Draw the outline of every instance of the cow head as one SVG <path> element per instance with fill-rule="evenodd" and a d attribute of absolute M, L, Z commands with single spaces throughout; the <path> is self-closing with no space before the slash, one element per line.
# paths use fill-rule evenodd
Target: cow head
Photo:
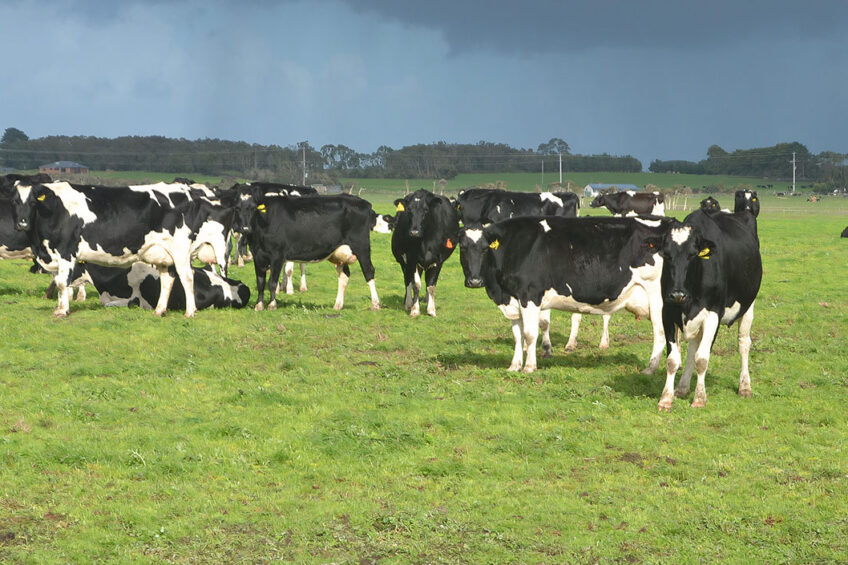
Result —
<path fill-rule="evenodd" d="M 234 201 L 235 212 L 232 227 L 233 231 L 247 234 L 252 231 L 252 225 L 254 218 L 259 214 L 266 213 L 266 206 L 264 192 L 261 188 L 246 184 L 244 185 L 236 185 L 229 190 L 235 191 L 236 195 L 231 197 Z"/>
<path fill-rule="evenodd" d="M 61 202 L 55 202 L 59 199 L 54 193 L 42 184 L 27 185 L 18 183 L 16 191 L 12 193 L 12 211 L 15 227 L 19 231 L 27 231 L 32 227 L 37 209 L 43 216 L 50 216 L 54 207 Z"/>
<path fill-rule="evenodd" d="M 738 213 L 743 211 L 747 211 L 752 213 L 754 217 L 758 216 L 760 209 L 760 203 L 756 191 L 748 190 L 739 190 L 735 192 L 735 201 L 734 212 Z"/>
<path fill-rule="evenodd" d="M 372 210 L 371 211 L 372 224 L 370 229 L 376 233 L 389 234 L 394 226 L 394 219 L 392 216 L 384 215 L 380 215 Z"/>
<path fill-rule="evenodd" d="M 407 236 L 414 238 L 420 238 L 424 236 L 425 227 L 430 211 L 430 206 L 432 194 L 424 190 L 419 190 L 415 192 L 395 201 L 398 216 L 404 213 L 406 222 Z"/>
<path fill-rule="evenodd" d="M 692 290 L 699 286 L 702 275 L 704 261 L 716 260 L 712 257 L 716 252 L 714 243 L 702 237 L 697 227 L 685 224 L 674 220 L 664 239 L 661 249 L 661 255 L 663 259 L 663 267 L 661 284 L 664 302 L 673 304 L 681 305 L 690 300 Z"/>
<path fill-rule="evenodd" d="M 605 194 L 599 194 L 594 198 L 590 204 L 590 207 L 595 208 L 603 207 L 606 205 L 605 200 Z"/>
<path fill-rule="evenodd" d="M 719 203 L 716 199 L 711 196 L 709 196 L 700 202 L 700 207 L 701 211 L 710 214 L 722 211 Z"/>
<path fill-rule="evenodd" d="M 489 250 L 490 243 L 483 228 L 481 227 L 463 227 L 459 233 L 460 260 L 465 278 L 465 286 L 469 288 L 480 288 L 484 286 L 483 267 L 483 261 L 486 254 Z"/>

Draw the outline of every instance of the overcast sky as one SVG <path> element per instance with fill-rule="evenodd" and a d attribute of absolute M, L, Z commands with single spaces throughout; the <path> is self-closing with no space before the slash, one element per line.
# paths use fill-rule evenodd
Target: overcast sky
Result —
<path fill-rule="evenodd" d="M 555 136 L 566 140 L 574 153 L 632 154 L 647 167 L 653 158 L 701 160 L 712 143 L 731 150 L 798 140 L 815 153 L 825 150 L 848 152 L 848 0 L 724 0 L 466 1 L 338 0 L 284 1 L 260 0 L 1 0 L 4 46 L 1 51 L 0 130 L 16 126 L 32 138 L 53 135 L 206 137 L 287 146 L 307 139 L 314 147 L 342 143 L 360 152 L 434 141 L 473 143 L 483 140 L 531 149 Z"/>

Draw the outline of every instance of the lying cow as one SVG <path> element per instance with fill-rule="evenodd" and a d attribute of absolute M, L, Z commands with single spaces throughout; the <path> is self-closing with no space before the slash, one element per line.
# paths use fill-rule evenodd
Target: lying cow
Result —
<path fill-rule="evenodd" d="M 106 267 L 90 263 L 77 266 L 77 274 L 82 271 L 83 280 L 93 285 L 99 294 L 101 304 L 105 306 L 136 306 L 150 310 L 156 306 L 160 291 L 159 270 L 143 262 L 136 262 L 129 268 L 120 268 Z M 193 278 L 195 302 L 198 310 L 210 308 L 242 308 L 248 304 L 250 296 L 249 287 L 241 282 L 220 276 L 209 267 L 193 269 Z M 176 279 L 168 300 L 168 308 L 181 310 L 186 308 L 186 294 L 179 279 Z"/>
<path fill-rule="evenodd" d="M 670 411 L 674 396 L 682 397 L 689 393 L 691 373 L 696 370 L 698 378 L 692 403 L 692 407 L 703 407 L 706 402 L 705 377 L 711 350 L 719 325 L 738 323 L 738 340 L 741 363 L 739 390 L 740 396 L 752 396 L 748 361 L 751 344 L 750 332 L 754 314 L 754 303 L 762 280 L 762 264 L 756 227 L 756 215 L 760 210 L 755 194 L 741 190 L 736 197 L 736 211 L 732 213 L 713 213 L 697 210 L 689 215 L 682 223 L 674 220 L 665 239 L 661 253 L 664 258 L 662 278 L 664 331 L 668 341 L 667 378 L 658 409 Z M 674 378 L 681 364 L 680 346 L 675 338 L 679 328 L 689 345 L 684 372 L 675 390 Z"/>
<path fill-rule="evenodd" d="M 449 258 L 459 241 L 459 216 L 455 208 L 446 197 L 421 189 L 395 201 L 396 213 L 392 238 L 392 253 L 403 271 L 405 291 L 405 308 L 410 312 L 410 316 L 415 317 L 420 314 L 419 295 L 421 284 L 421 274 L 424 273 L 427 295 L 427 315 L 436 316 L 435 297 L 435 289 L 442 265 Z"/>
<path fill-rule="evenodd" d="M 645 373 L 650 374 L 658 368 L 665 340 L 662 323 L 662 298 L 660 288 L 662 260 L 658 254 L 666 219 L 618 218 L 584 218 L 526 217 L 499 222 L 480 230 L 465 230 L 460 249 L 460 257 L 468 288 L 485 286 L 488 295 L 513 324 L 514 354 L 509 369 L 531 372 L 536 369 L 536 344 L 541 322 L 544 330 L 545 311 L 552 309 L 603 315 L 626 309 L 637 315 L 651 318 L 654 337 L 650 361 Z"/>
<path fill-rule="evenodd" d="M 269 310 L 276 309 L 277 282 L 285 261 L 316 262 L 327 260 L 335 265 L 338 275 L 338 290 L 334 310 L 343 308 L 345 290 L 350 276 L 349 266 L 358 260 L 371 294 L 372 309 L 379 309 L 379 300 L 374 279 L 374 267 L 371 260 L 370 231 L 389 233 L 389 227 L 385 220 L 374 212 L 369 202 L 353 195 L 339 195 L 310 198 L 283 198 L 266 196 L 263 190 L 258 189 L 238 203 L 236 229 L 245 234 L 253 254 L 257 285 L 257 300 L 255 311 L 265 310 L 264 295 L 266 272 L 270 269 L 269 291 L 270 297 Z"/>
<path fill-rule="evenodd" d="M 631 190 L 597 195 L 589 206 L 593 208 L 605 207 L 615 216 L 636 216 L 641 215 L 664 216 L 664 197 L 660 192 L 646 193 L 639 193 Z"/>

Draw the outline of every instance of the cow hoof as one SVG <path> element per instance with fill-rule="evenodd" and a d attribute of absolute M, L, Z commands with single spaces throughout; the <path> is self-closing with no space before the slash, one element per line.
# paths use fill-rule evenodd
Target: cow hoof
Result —
<path fill-rule="evenodd" d="M 704 408 L 706 403 L 704 400 L 693 400 L 693 401 L 690 406 L 693 408 Z"/>
<path fill-rule="evenodd" d="M 568 352 L 572 352 L 576 350 L 576 345 L 570 343 L 565 346 L 565 351 Z"/>
<path fill-rule="evenodd" d="M 419 316 L 420 315 L 420 311 L 416 310 L 412 310 L 409 314 L 411 318 L 415 318 Z"/>
<path fill-rule="evenodd" d="M 268 309 L 270 311 L 274 311 L 277 309 L 277 305 L 276 301 L 272 301 L 268 306 L 267 310 Z"/>
<path fill-rule="evenodd" d="M 689 389 L 689 388 L 684 389 L 680 388 L 676 388 L 674 393 L 676 398 L 684 398 L 689 395 L 690 390 Z"/>
<path fill-rule="evenodd" d="M 610 346 L 608 342 L 604 343 L 600 343 L 599 345 L 599 349 L 602 350 L 608 350 Z"/>
<path fill-rule="evenodd" d="M 292 288 L 291 290 L 287 289 L 286 292 L 287 295 L 294 295 L 294 291 Z"/>
<path fill-rule="evenodd" d="M 260 302 L 255 305 L 254 310 L 258 312 L 261 311 L 263 311 L 265 308 L 263 303 Z"/>
<path fill-rule="evenodd" d="M 380 310 L 380 306 L 379 303 L 374 303 L 376 304 L 372 304 L 370 308 L 371 311 L 378 311 Z"/>
<path fill-rule="evenodd" d="M 515 365 L 513 364 L 512 366 L 511 364 L 507 370 L 511 372 L 516 372 L 521 370 L 521 366 L 519 365 Z"/>
<path fill-rule="evenodd" d="M 185 316 L 187 318 L 194 318 L 196 312 L 192 311 L 193 312 L 186 311 Z"/>
<path fill-rule="evenodd" d="M 666 403 L 666 402 L 661 401 L 658 405 L 658 411 L 663 412 L 671 412 L 672 407 L 672 403 L 670 402 Z"/>
<path fill-rule="evenodd" d="M 335 303 L 333 307 L 334 310 L 340 310 L 343 308 L 343 304 L 341 303 Z"/>
<path fill-rule="evenodd" d="M 434 310 L 429 310 L 428 308 L 427 313 L 427 315 L 432 317 L 436 317 L 436 311 Z"/>
<path fill-rule="evenodd" d="M 165 312 L 165 310 L 158 310 L 158 309 L 154 311 L 154 315 L 160 317 L 164 316 Z"/>
<path fill-rule="evenodd" d="M 68 313 L 60 310 L 54 310 L 54 316 L 59 319 L 66 318 L 68 315 Z"/>
<path fill-rule="evenodd" d="M 543 358 L 551 358 L 552 356 L 552 347 L 550 346 L 543 346 L 541 354 L 542 359 Z"/>
<path fill-rule="evenodd" d="M 752 396 L 752 390 L 749 388 L 743 388 L 745 389 L 740 388 L 738 393 L 740 397 L 751 398 Z"/>
<path fill-rule="evenodd" d="M 306 285 L 301 285 L 299 289 L 300 292 L 306 292 L 308 290 Z"/>

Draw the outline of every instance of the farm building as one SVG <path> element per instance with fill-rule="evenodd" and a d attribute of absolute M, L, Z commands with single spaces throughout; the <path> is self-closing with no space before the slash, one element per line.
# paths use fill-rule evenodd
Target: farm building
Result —
<path fill-rule="evenodd" d="M 67 173 L 84 174 L 89 172 L 89 168 L 82 164 L 69 161 L 59 161 L 48 164 L 41 165 L 38 170 L 43 173 L 53 174 L 60 173 Z"/>
<path fill-rule="evenodd" d="M 603 191 L 627 191 L 631 190 L 637 192 L 641 192 L 643 189 L 632 184 L 615 184 L 591 183 L 584 187 L 584 196 L 589 197 L 594 197 Z"/>

